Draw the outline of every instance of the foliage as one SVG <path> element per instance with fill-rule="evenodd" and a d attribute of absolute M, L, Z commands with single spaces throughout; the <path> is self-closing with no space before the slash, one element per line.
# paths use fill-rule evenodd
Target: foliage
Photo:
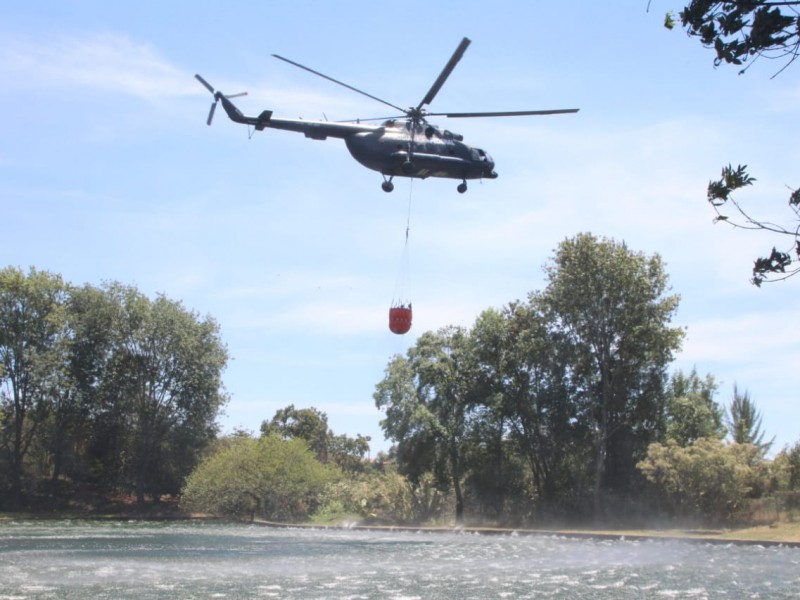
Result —
<path fill-rule="evenodd" d="M 515 506 L 515 520 L 540 518 L 557 510 L 581 510 L 587 495 L 597 501 L 604 493 L 633 492 L 632 482 L 642 480 L 634 464 L 646 454 L 647 444 L 664 436 L 666 368 L 683 335 L 681 329 L 668 327 L 679 298 L 667 294 L 666 277 L 660 259 L 631 252 L 623 245 L 584 234 L 562 243 L 547 270 L 550 285 L 543 292 L 530 294 L 527 303 L 515 302 L 502 310 L 484 310 L 470 331 L 452 327 L 422 334 L 404 357 L 394 356 L 374 394 L 377 407 L 386 412 L 381 427 L 396 444 L 397 469 L 416 484 L 424 473 L 434 473 L 441 488 L 455 496 L 457 520 L 462 514 L 465 497 L 485 515 L 501 515 L 509 521 L 508 507 Z"/>
<path fill-rule="evenodd" d="M 738 387 L 734 385 L 733 397 L 726 414 L 726 424 L 731 437 L 734 442 L 740 444 L 749 444 L 757 447 L 764 456 L 772 446 L 773 441 L 763 442 L 764 434 L 761 430 L 761 424 L 762 418 L 755 404 L 746 390 L 740 394 Z"/>
<path fill-rule="evenodd" d="M 69 395 L 67 376 L 58 358 L 66 338 L 64 307 L 67 289 L 60 276 L 31 268 L 26 275 L 22 270 L 9 267 L 0 271 L 0 385 L 0 440 L 3 456 L 8 465 L 7 485 L 10 491 L 12 504 L 19 505 L 23 491 L 24 461 L 41 426 L 63 398 L 62 393 Z"/>
<path fill-rule="evenodd" d="M 489 310 L 479 316 L 472 331 L 473 344 L 479 361 L 484 398 L 480 410 L 482 428 L 475 433 L 491 432 L 493 442 L 484 445 L 494 450 L 488 453 L 478 441 L 475 451 L 485 472 L 474 473 L 472 479 L 495 480 L 495 512 L 499 515 L 508 512 L 506 504 L 510 501 L 516 504 L 535 498 L 538 516 L 565 504 L 563 493 L 574 486 L 575 472 L 569 462 L 571 457 L 581 453 L 580 446 L 587 433 L 581 422 L 575 418 L 580 410 L 570 373 L 572 357 L 564 335 L 550 324 L 539 297 L 533 294 L 528 303 L 512 302 L 501 312 Z M 529 474 L 520 473 L 523 464 L 527 465 Z M 516 514 L 518 518 L 530 518 L 535 515 Z M 519 506 L 517 513 L 526 512 Z"/>
<path fill-rule="evenodd" d="M 790 448 L 784 448 L 775 458 L 772 463 L 772 470 L 779 490 L 787 492 L 800 492 L 800 441 Z"/>
<path fill-rule="evenodd" d="M 698 37 L 703 45 L 716 51 L 715 66 L 725 63 L 741 66 L 758 58 L 786 60 L 778 74 L 796 60 L 800 46 L 800 1 L 748 0 L 717 2 L 706 0 L 692 0 L 680 13 L 681 24 L 690 36 Z M 756 180 L 748 174 L 745 165 L 723 167 L 720 179 L 708 182 L 707 198 L 716 213 L 715 223 L 723 222 L 736 228 L 767 231 L 792 238 L 790 245 L 779 250 L 775 245 L 769 253 L 755 259 L 750 282 L 760 287 L 762 283 L 784 280 L 800 272 L 800 268 L 791 265 L 800 258 L 800 230 L 796 224 L 800 213 L 800 189 L 789 188 L 789 208 L 792 213 L 787 225 L 782 225 L 754 216 L 731 196 L 732 192 L 751 185 Z M 671 30 L 675 24 L 674 15 L 668 11 L 664 25 Z M 721 208 L 727 204 L 734 208 L 734 215 L 722 213 Z M 745 72 L 753 61 L 739 72 Z"/>
<path fill-rule="evenodd" d="M 119 480 L 133 488 L 141 505 L 146 493 L 178 493 L 184 478 L 195 465 L 197 452 L 211 441 L 215 433 L 215 419 L 226 398 L 221 392 L 221 374 L 227 359 L 227 352 L 218 337 L 219 327 L 211 317 L 203 319 L 162 295 L 152 301 L 133 288 L 109 283 L 102 290 L 111 308 L 111 327 L 106 341 L 109 351 L 102 358 L 101 375 L 92 391 L 98 422 L 103 424 L 103 436 L 97 440 L 101 448 L 116 448 L 121 461 L 111 466 Z"/>
<path fill-rule="evenodd" d="M 190 510 L 241 519 L 258 517 L 288 522 L 303 520 L 317 509 L 320 495 L 327 484 L 337 476 L 335 471 L 319 463 L 304 441 L 299 439 L 284 440 L 273 434 L 255 439 L 239 436 L 204 460 L 187 479 L 181 495 L 181 505 Z"/>
<path fill-rule="evenodd" d="M 20 497 L 22 474 L 39 479 L 49 477 L 54 484 L 63 478 L 79 484 L 98 484 L 107 489 L 134 490 L 141 504 L 145 495 L 175 494 L 215 434 L 215 418 L 226 399 L 222 391 L 221 375 L 228 355 L 219 338 L 219 327 L 212 318 L 203 318 L 161 295 L 152 301 L 133 288 L 110 282 L 101 288 L 68 286 L 57 275 L 9 268 L 0 272 L 0 355 L 4 364 L 0 376 L 3 382 L 0 445 L 4 450 L 2 460 L 7 463 L 12 497 Z M 24 461 L 30 450 L 32 460 Z"/>
<path fill-rule="evenodd" d="M 666 444 L 654 443 L 649 446 L 647 456 L 637 466 L 656 487 L 659 492 L 667 510 L 680 516 L 698 516 L 711 521 L 733 519 L 740 516 L 747 510 L 747 499 L 764 489 L 768 471 L 758 448 L 748 444 L 727 444 L 716 438 L 701 438 L 682 448 L 675 440 L 669 440 Z"/>
<path fill-rule="evenodd" d="M 600 513 L 603 490 L 630 489 L 634 479 L 636 461 L 644 456 L 648 444 L 659 438 L 664 429 L 663 409 L 667 366 L 681 343 L 683 330 L 668 325 L 680 302 L 678 295 L 668 295 L 668 279 L 659 255 L 648 257 L 629 250 L 625 244 L 595 237 L 590 234 L 581 234 L 561 243 L 550 263 L 544 268 L 549 282 L 540 298 L 551 322 L 563 335 L 573 354 L 570 376 L 581 405 L 576 416 L 589 429 L 594 451 L 593 484 L 594 513 Z"/>
<path fill-rule="evenodd" d="M 353 518 L 372 523 L 415 524 L 432 522 L 441 518 L 445 508 L 445 495 L 438 490 L 431 473 L 423 475 L 417 483 L 412 485 L 405 477 L 390 468 L 385 470 L 362 473 L 329 484 L 321 496 L 321 507 L 315 516 L 315 521 L 322 522 Z"/>
<path fill-rule="evenodd" d="M 800 17 L 796 8 L 800 3 L 795 1 L 751 0 L 725 1 L 693 0 L 679 14 L 682 25 L 690 36 L 698 37 L 703 45 L 716 51 L 715 66 L 725 63 L 742 66 L 749 60 L 759 58 L 787 60 L 785 68 L 797 58 L 800 47 Z M 665 24 L 669 29 L 674 22 L 668 14 Z"/>
<path fill-rule="evenodd" d="M 680 372 L 673 374 L 667 391 L 666 438 L 675 441 L 681 446 L 686 446 L 701 438 L 724 438 L 726 432 L 723 422 L 723 409 L 714 401 L 713 397 L 717 389 L 716 383 L 711 375 L 707 375 L 705 379 L 701 379 L 695 369 L 687 376 Z"/>
<path fill-rule="evenodd" d="M 714 222 L 723 222 L 736 228 L 752 230 L 763 230 L 792 238 L 792 246 L 780 251 L 774 246 L 769 255 L 757 258 L 754 263 L 751 282 L 759 287 L 763 282 L 784 280 L 800 272 L 800 267 L 792 267 L 795 258 L 800 260 L 800 226 L 783 226 L 756 218 L 744 210 L 743 206 L 730 194 L 739 189 L 752 185 L 755 179 L 748 174 L 746 165 L 740 165 L 735 169 L 730 165 L 723 168 L 720 179 L 709 183 L 708 188 L 708 200 L 717 214 Z M 800 189 L 792 191 L 789 198 L 789 207 L 796 222 L 800 217 Z M 727 204 L 733 206 L 739 217 L 732 219 L 720 211 Z"/>
<path fill-rule="evenodd" d="M 424 332 L 409 351 L 407 359 L 397 356 L 391 361 L 383 381 L 378 384 L 374 397 L 377 407 L 386 411 L 386 418 L 380 423 L 388 438 L 397 442 L 397 453 L 401 472 L 408 474 L 414 483 L 419 483 L 422 469 L 432 471 L 442 484 L 448 480 L 456 499 L 455 516 L 457 524 L 462 522 L 464 509 L 462 492 L 463 462 L 469 422 L 468 418 L 474 379 L 472 358 L 466 333 L 462 328 L 450 327 L 434 332 Z"/>
<path fill-rule="evenodd" d="M 363 470 L 365 457 L 369 451 L 369 437 L 358 434 L 354 439 L 344 435 L 336 435 L 328 427 L 327 415 L 315 408 L 296 409 L 293 404 L 277 411 L 271 421 L 263 421 L 261 427 L 261 435 L 277 434 L 285 439 L 304 439 L 322 463 L 332 462 L 347 472 L 357 472 Z"/>

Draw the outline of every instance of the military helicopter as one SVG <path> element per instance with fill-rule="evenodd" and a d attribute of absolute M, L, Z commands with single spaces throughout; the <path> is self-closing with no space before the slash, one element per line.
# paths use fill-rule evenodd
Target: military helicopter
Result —
<path fill-rule="evenodd" d="M 273 118 L 273 111 L 265 110 L 257 116 L 245 116 L 229 99 L 243 94 L 226 95 L 215 89 L 199 74 L 194 76 L 214 97 L 206 123 L 211 126 L 216 105 L 220 102 L 231 121 L 252 126 L 257 132 L 268 128 L 299 132 L 313 140 L 324 140 L 329 137 L 343 139 L 351 155 L 363 166 L 381 173 L 383 177 L 382 188 L 387 193 L 394 189 L 393 178 L 397 176 L 423 179 L 431 177 L 461 180 L 456 190 L 463 194 L 467 189 L 467 180 L 497 178 L 494 161 L 483 149 L 464 143 L 462 135 L 438 128 L 428 122 L 427 117 L 436 116 L 459 118 L 545 115 L 575 113 L 580 109 L 563 109 L 496 112 L 428 112 L 425 107 L 431 103 L 472 41 L 465 36 L 427 93 L 417 105 L 405 109 L 284 57 L 274 54 L 273 57 L 314 74 L 392 108 L 402 114 L 385 120 L 379 126 L 361 122 L 375 119 L 339 122 Z"/>

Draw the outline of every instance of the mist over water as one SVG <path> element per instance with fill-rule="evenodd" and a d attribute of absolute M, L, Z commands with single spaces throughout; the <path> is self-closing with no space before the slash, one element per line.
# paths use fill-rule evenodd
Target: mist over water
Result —
<path fill-rule="evenodd" d="M 108 523 L 66 522 L 23 522 L 0 525 L 0 600 L 54 598 L 62 599 L 245 598 L 384 599 L 533 598 L 800 598 L 800 549 L 659 541 L 592 540 L 520 535 L 487 536 L 453 533 L 366 532 L 347 530 L 272 529 L 254 526 L 201 523 Z"/>

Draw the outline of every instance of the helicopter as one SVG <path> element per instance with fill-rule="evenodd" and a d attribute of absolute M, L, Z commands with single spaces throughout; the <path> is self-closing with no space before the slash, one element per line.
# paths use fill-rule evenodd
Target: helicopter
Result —
<path fill-rule="evenodd" d="M 231 121 L 252 126 L 257 132 L 269 128 L 303 133 L 307 138 L 318 140 L 341 137 L 355 160 L 365 167 L 381 173 L 383 177 L 382 190 L 389 193 L 394 189 L 393 178 L 397 176 L 425 179 L 429 177 L 462 180 L 456 189 L 460 193 L 467 192 L 467 180 L 494 179 L 498 177 L 493 159 L 485 150 L 465 143 L 462 135 L 438 127 L 428 122 L 427 118 L 434 116 L 453 118 L 502 117 L 575 113 L 580 109 L 530 110 L 498 112 L 429 112 L 426 108 L 434 99 L 471 43 L 465 36 L 429 90 L 418 104 L 405 109 L 387 101 L 277 54 L 271 56 L 388 106 L 401 114 L 384 120 L 380 125 L 367 124 L 373 119 L 340 122 L 273 118 L 273 110 L 264 110 L 257 116 L 246 116 L 229 100 L 247 93 L 226 95 L 212 87 L 199 73 L 194 77 L 214 96 L 206 123 L 211 125 L 217 104 L 221 103 Z"/>

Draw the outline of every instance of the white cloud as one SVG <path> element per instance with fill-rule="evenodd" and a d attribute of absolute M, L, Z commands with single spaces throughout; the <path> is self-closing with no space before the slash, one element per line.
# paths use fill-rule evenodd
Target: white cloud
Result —
<path fill-rule="evenodd" d="M 0 49 L 0 72 L 6 84 L 16 88 L 42 87 L 56 88 L 67 87 L 88 88 L 109 92 L 123 93 L 146 98 L 194 93 L 185 73 L 172 65 L 151 45 L 133 40 L 125 35 L 111 34 L 94 34 L 83 38 L 58 36 L 45 43 L 18 37 L 7 39 Z"/>

